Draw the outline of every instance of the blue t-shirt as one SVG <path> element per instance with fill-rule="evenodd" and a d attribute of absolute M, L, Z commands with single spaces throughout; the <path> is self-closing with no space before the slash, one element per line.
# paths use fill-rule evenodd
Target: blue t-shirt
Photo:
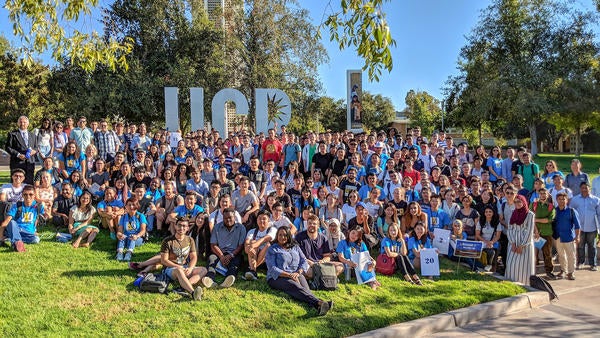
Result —
<path fill-rule="evenodd" d="M 380 254 L 382 254 L 386 253 L 385 250 L 386 246 L 390 251 L 400 253 L 403 243 L 402 241 L 393 240 L 387 237 L 386 237 L 382 240 L 381 245 Z"/>
<path fill-rule="evenodd" d="M 422 246 L 421 247 L 421 242 L 417 240 L 414 236 L 411 236 L 408 241 L 407 248 L 408 246 L 408 255 L 409 259 L 413 260 L 415 257 L 415 255 L 413 251 L 414 249 L 419 250 L 423 248 L 433 248 L 430 238 L 426 235 L 423 235 L 427 237 L 424 245 Z"/>
<path fill-rule="evenodd" d="M 133 217 L 126 213 L 122 216 L 118 224 L 123 228 L 123 234 L 127 236 L 138 234 L 140 232 L 142 223 L 147 225 L 147 220 L 144 214 L 140 213 L 141 212 L 136 212 Z"/>
<path fill-rule="evenodd" d="M 18 202 L 13 204 L 7 213 L 7 215 L 12 217 L 12 219 L 16 222 L 20 229 L 28 233 L 32 234 L 36 232 L 36 221 L 39 215 L 45 213 L 44 205 L 40 204 L 38 209 L 37 201 L 36 203 L 34 200 L 31 206 L 27 206 L 22 202 Z M 20 211 L 18 216 L 17 213 L 20 205 Z"/>
<path fill-rule="evenodd" d="M 300 146 L 296 143 L 292 144 L 286 144 L 283 146 L 284 158 L 284 166 L 286 166 L 292 161 L 297 161 L 298 159 L 297 153 L 301 151 Z"/>
<path fill-rule="evenodd" d="M 343 254 L 344 258 L 348 260 L 351 259 L 352 254 L 354 253 L 368 251 L 367 247 L 364 242 L 361 242 L 360 248 L 357 243 L 351 242 L 350 243 L 346 240 L 343 240 L 338 243 L 337 249 L 336 247 L 336 252 L 339 253 Z"/>
<path fill-rule="evenodd" d="M 160 198 L 164 196 L 164 190 L 160 189 L 157 189 L 153 191 L 149 189 L 148 189 L 145 194 L 144 197 L 150 199 L 153 203 L 157 203 L 157 202 Z"/>
<path fill-rule="evenodd" d="M 428 227 L 429 232 L 433 232 L 434 228 L 438 228 L 442 229 L 446 228 L 450 226 L 451 222 L 449 215 L 442 209 L 438 209 L 437 211 L 432 211 L 431 208 L 424 208 L 423 211 L 427 214 L 428 218 Z"/>
<path fill-rule="evenodd" d="M 204 210 L 201 206 L 195 205 L 194 206 L 191 210 L 188 210 L 185 205 L 180 205 L 175 208 L 173 212 L 175 212 L 176 213 L 178 217 L 182 217 L 186 216 L 191 218 L 195 217 L 199 214 L 203 213 L 205 211 Z"/>
<path fill-rule="evenodd" d="M 69 155 L 65 158 L 63 154 L 60 154 L 58 157 L 59 160 L 63 162 L 65 167 L 65 170 L 70 176 L 72 172 L 76 170 L 81 171 L 82 169 L 82 164 L 86 159 L 86 157 L 84 153 L 80 153 L 80 156 L 78 161 L 75 156 L 71 154 L 72 155 Z"/>
<path fill-rule="evenodd" d="M 486 164 L 487 168 L 492 167 L 496 174 L 501 177 L 503 173 L 502 170 L 502 160 L 494 157 L 489 157 Z M 498 178 L 492 174 L 490 171 L 490 176 L 489 181 L 493 182 L 497 181 Z"/>
<path fill-rule="evenodd" d="M 107 206 L 113 207 L 124 208 L 124 205 L 121 199 L 115 199 L 114 201 L 108 202 L 104 200 L 98 203 L 97 208 L 100 209 L 106 209 Z"/>

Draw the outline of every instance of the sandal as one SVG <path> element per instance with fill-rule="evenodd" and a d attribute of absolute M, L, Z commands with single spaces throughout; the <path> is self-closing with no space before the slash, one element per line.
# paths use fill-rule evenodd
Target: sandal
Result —
<path fill-rule="evenodd" d="M 423 286 L 423 284 L 420 279 L 417 275 L 413 275 L 412 278 L 415 284 L 421 286 Z"/>
<path fill-rule="evenodd" d="M 405 276 L 404 274 L 404 280 L 409 283 L 411 284 L 415 284 L 415 283 L 412 279 L 407 273 Z"/>

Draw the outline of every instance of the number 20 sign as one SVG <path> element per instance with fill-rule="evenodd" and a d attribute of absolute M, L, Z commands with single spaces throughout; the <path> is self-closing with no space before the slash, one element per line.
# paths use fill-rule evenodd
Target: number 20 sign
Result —
<path fill-rule="evenodd" d="M 422 276 L 440 276 L 439 263 L 439 259 L 438 254 L 436 249 L 424 249 L 420 251 L 421 273 Z"/>

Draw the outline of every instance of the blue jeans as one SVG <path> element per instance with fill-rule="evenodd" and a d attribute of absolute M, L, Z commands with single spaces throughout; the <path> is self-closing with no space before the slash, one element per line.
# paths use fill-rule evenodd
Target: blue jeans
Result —
<path fill-rule="evenodd" d="M 22 241 L 28 244 L 36 244 L 40 242 L 40 238 L 34 234 L 26 232 L 19 228 L 18 224 L 13 219 L 8 224 L 5 231 L 5 236 L 10 240 L 11 244 L 13 244 L 18 241 Z"/>
<path fill-rule="evenodd" d="M 156 217 L 155 217 L 154 213 L 153 215 L 148 215 L 146 216 L 147 220 L 147 229 L 145 229 L 149 232 L 153 231 Z"/>
<path fill-rule="evenodd" d="M 132 240 L 128 237 L 126 238 L 118 241 L 118 244 L 117 251 L 123 251 L 126 247 L 128 252 L 129 251 L 133 252 L 134 248 L 137 247 L 141 246 L 143 243 L 143 239 L 141 238 L 137 238 L 136 240 Z"/>
<path fill-rule="evenodd" d="M 596 240 L 597 233 L 596 231 L 590 232 L 585 232 L 581 231 L 580 234 L 580 241 L 577 247 L 577 251 L 578 255 L 577 264 L 583 264 L 585 261 L 585 248 L 587 245 L 588 255 L 587 254 L 588 261 L 589 266 L 596 266 L 596 260 L 597 252 L 595 240 Z"/>

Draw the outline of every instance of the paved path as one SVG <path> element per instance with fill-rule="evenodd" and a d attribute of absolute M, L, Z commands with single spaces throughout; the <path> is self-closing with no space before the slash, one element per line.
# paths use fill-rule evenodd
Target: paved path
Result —
<path fill-rule="evenodd" d="M 435 333 L 429 337 L 459 337 L 463 338 L 476 337 L 585 337 L 600 337 L 600 272 L 592 272 L 588 270 L 580 270 L 575 273 L 576 281 L 563 280 L 551 281 L 551 285 L 559 295 L 559 300 L 544 306 L 498 318 L 483 321 L 476 324 L 471 324 L 448 331 Z"/>

